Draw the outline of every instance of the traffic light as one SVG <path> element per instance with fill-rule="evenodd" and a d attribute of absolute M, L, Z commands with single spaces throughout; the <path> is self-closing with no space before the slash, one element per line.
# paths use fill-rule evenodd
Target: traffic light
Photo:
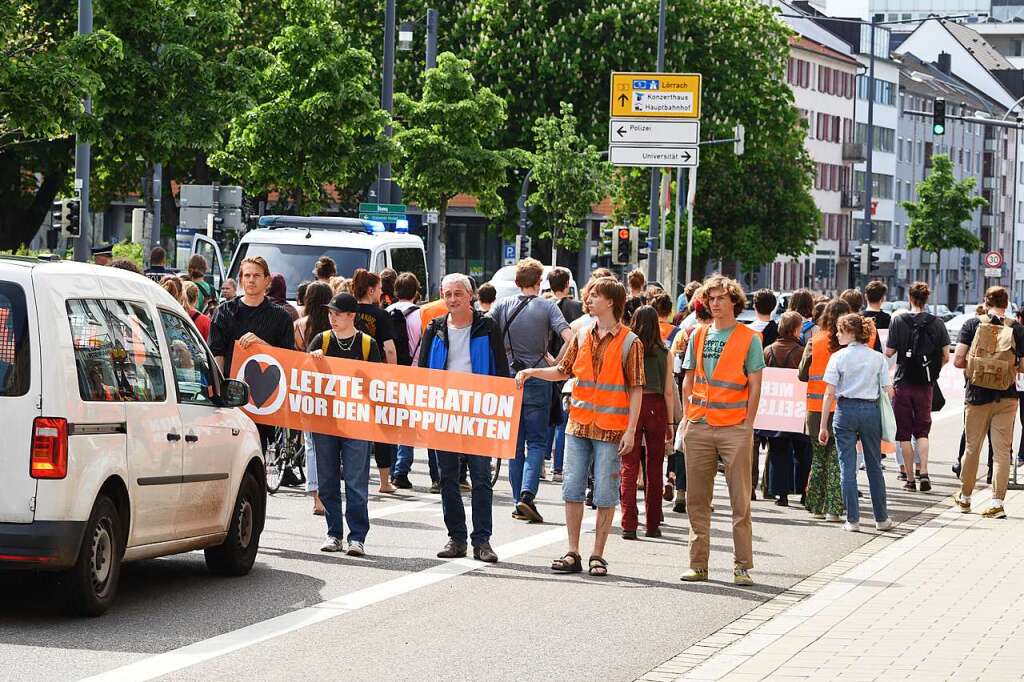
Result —
<path fill-rule="evenodd" d="M 532 253 L 532 244 L 531 237 L 527 235 L 517 235 L 517 256 L 520 261 L 531 257 Z"/>
<path fill-rule="evenodd" d="M 63 231 L 67 226 L 66 202 L 62 200 L 52 202 L 51 223 L 51 229 L 59 231 Z"/>
<path fill-rule="evenodd" d="M 860 245 L 859 258 L 858 259 L 859 271 L 861 275 L 868 275 L 870 271 L 870 243 L 865 242 Z"/>
<path fill-rule="evenodd" d="M 597 244 L 597 254 L 599 258 L 609 256 L 613 253 L 614 234 L 617 229 L 606 224 L 600 228 L 600 237 Z"/>
<path fill-rule="evenodd" d="M 862 274 L 861 269 L 861 261 L 862 263 L 861 252 L 859 248 L 851 253 L 850 257 L 851 261 L 851 272 L 854 272 Z"/>
<path fill-rule="evenodd" d="M 868 268 L 869 266 L 869 272 L 876 272 L 878 264 L 880 260 L 880 247 L 874 246 L 870 247 Z"/>
<path fill-rule="evenodd" d="M 946 103 L 944 98 L 937 98 L 934 100 L 933 115 L 933 135 L 943 135 L 945 131 L 946 119 Z"/>
<path fill-rule="evenodd" d="M 638 264 L 643 260 L 649 258 L 648 239 L 649 235 L 649 231 L 634 227 L 631 239 L 633 261 Z"/>
<path fill-rule="evenodd" d="M 80 234 L 81 221 L 80 208 L 80 202 L 77 200 L 71 200 L 67 202 L 67 227 L 66 225 L 67 234 L 72 237 L 78 237 Z"/>
<path fill-rule="evenodd" d="M 612 260 L 613 264 L 622 265 L 627 265 L 632 262 L 631 258 L 632 252 L 630 240 L 631 234 L 631 228 L 624 226 L 617 226 L 614 231 L 613 240 Z"/>

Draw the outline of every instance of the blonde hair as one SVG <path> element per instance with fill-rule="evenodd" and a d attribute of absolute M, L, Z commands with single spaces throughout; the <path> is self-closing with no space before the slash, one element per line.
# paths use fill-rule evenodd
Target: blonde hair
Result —
<path fill-rule="evenodd" d="M 349 280 L 343 277 L 335 276 L 330 278 L 329 283 L 333 294 L 344 293 L 351 293 L 351 285 Z"/>
<path fill-rule="evenodd" d="M 183 283 L 183 291 L 184 297 L 189 307 L 194 307 L 198 300 L 199 290 L 197 285 L 192 281 L 187 281 Z"/>
<path fill-rule="evenodd" d="M 837 325 L 837 330 L 851 334 L 856 342 L 866 344 L 870 337 L 870 332 L 864 318 L 858 313 L 848 313 L 839 318 Z"/>

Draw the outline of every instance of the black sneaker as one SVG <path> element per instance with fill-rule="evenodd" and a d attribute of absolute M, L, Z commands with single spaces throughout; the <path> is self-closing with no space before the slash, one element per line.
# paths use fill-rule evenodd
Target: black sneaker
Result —
<path fill-rule="evenodd" d="M 523 499 L 516 505 L 516 511 L 527 520 L 532 523 L 543 523 L 543 518 L 537 509 L 532 498 L 524 495 Z"/>
<path fill-rule="evenodd" d="M 775 506 L 787 507 L 789 506 L 788 497 L 787 495 L 780 495 L 775 501 Z"/>
<path fill-rule="evenodd" d="M 484 542 L 474 546 L 473 553 L 476 560 L 488 563 L 494 563 L 498 562 L 498 557 L 488 542 Z"/>
<path fill-rule="evenodd" d="M 462 558 L 466 557 L 467 551 L 467 545 L 463 543 L 459 543 L 453 540 L 449 540 L 441 551 L 437 553 L 436 557 L 445 559 L 456 558 Z"/>
<path fill-rule="evenodd" d="M 905 481 L 907 480 L 907 476 L 905 472 L 901 471 L 898 475 L 898 480 L 901 481 Z"/>
<path fill-rule="evenodd" d="M 929 477 L 926 473 L 920 476 L 919 483 L 919 490 L 922 492 L 928 492 L 931 490 L 931 486 Z"/>
<path fill-rule="evenodd" d="M 412 489 L 413 485 L 406 474 L 400 474 L 395 476 L 392 480 L 393 485 L 397 488 L 402 489 Z"/>
<path fill-rule="evenodd" d="M 637 540 L 637 530 L 622 530 L 622 538 L 625 540 Z"/>
<path fill-rule="evenodd" d="M 951 469 L 954 474 L 958 479 L 961 473 L 961 467 L 959 463 L 954 463 L 951 467 Z"/>
<path fill-rule="evenodd" d="M 903 490 L 910 492 L 917 492 L 917 485 L 915 481 L 907 481 L 903 487 Z"/>
<path fill-rule="evenodd" d="M 673 508 L 673 512 L 681 514 L 686 514 L 686 506 L 685 501 L 681 501 L 674 504 Z"/>

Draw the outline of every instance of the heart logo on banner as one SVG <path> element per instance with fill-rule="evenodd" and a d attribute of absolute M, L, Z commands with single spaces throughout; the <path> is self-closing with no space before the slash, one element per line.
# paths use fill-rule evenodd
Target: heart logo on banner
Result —
<path fill-rule="evenodd" d="M 275 393 L 278 389 L 281 377 L 281 369 L 276 365 L 269 365 L 265 368 L 261 367 L 258 361 L 249 361 L 246 366 L 244 372 L 244 381 L 249 385 L 251 398 L 251 402 L 257 407 L 262 408 Z"/>

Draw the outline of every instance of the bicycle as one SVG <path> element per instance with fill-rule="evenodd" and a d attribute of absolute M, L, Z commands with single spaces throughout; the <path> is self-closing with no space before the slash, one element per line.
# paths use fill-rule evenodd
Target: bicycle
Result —
<path fill-rule="evenodd" d="M 266 486 L 269 494 L 275 494 L 282 485 L 289 487 L 303 484 L 306 480 L 304 468 L 305 464 L 305 450 L 303 434 L 299 431 L 280 427 L 275 427 L 273 436 L 268 444 L 267 449 L 264 455 L 266 474 Z"/>

